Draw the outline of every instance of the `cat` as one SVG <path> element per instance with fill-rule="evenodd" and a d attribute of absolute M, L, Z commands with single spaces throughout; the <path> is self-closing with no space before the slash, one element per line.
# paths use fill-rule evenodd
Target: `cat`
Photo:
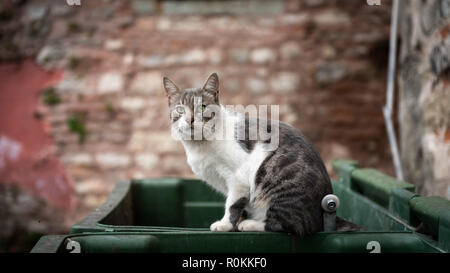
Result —
<path fill-rule="evenodd" d="M 201 88 L 181 89 L 166 77 L 162 78 L 168 101 L 172 136 L 181 141 L 186 153 L 188 163 L 195 175 L 207 183 L 226 197 L 224 217 L 210 225 L 210 231 L 269 231 L 293 233 L 303 237 L 323 230 L 323 211 L 321 207 L 321 201 L 324 196 L 333 192 L 329 176 L 318 152 L 300 131 L 282 122 L 253 118 L 229 110 L 219 103 L 219 79 L 217 73 L 212 73 Z M 250 138 L 248 133 L 257 126 L 266 123 L 270 136 L 269 140 L 260 137 Z M 213 136 L 229 134 L 231 138 L 221 139 Z M 276 148 L 270 141 L 277 137 Z"/>

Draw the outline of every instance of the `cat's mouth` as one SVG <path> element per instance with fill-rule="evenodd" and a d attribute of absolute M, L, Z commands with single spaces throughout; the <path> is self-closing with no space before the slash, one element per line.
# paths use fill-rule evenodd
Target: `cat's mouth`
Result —
<path fill-rule="evenodd" d="M 186 140 L 204 140 L 205 138 L 205 134 L 210 135 L 208 134 L 213 134 L 215 131 L 215 125 L 214 125 L 210 127 L 206 126 L 203 124 L 194 124 L 196 125 L 192 125 L 185 127 L 180 127 L 179 126 L 178 131 L 181 137 L 181 139 Z"/>
<path fill-rule="evenodd" d="M 203 138 L 202 133 L 202 126 L 197 126 L 191 125 L 191 126 L 183 128 L 178 128 L 178 130 L 183 140 L 195 140 L 199 139 L 200 140 Z"/>

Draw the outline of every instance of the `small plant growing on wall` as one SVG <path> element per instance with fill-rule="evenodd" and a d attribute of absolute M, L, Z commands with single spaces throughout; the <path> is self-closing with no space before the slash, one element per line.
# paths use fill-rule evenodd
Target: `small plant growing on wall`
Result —
<path fill-rule="evenodd" d="M 106 101 L 104 105 L 106 111 L 109 115 L 110 117 L 114 117 L 117 111 L 116 110 L 114 106 L 110 101 Z"/>
<path fill-rule="evenodd" d="M 61 101 L 61 99 L 59 95 L 53 87 L 49 87 L 45 89 L 44 88 L 42 95 L 42 99 L 44 104 L 46 105 L 53 106 L 59 104 Z"/>
<path fill-rule="evenodd" d="M 70 116 L 67 120 L 67 124 L 69 128 L 70 131 L 77 134 L 78 136 L 79 144 L 84 143 L 87 133 L 86 127 L 85 125 L 86 113 L 75 113 L 74 115 Z"/>
<path fill-rule="evenodd" d="M 70 21 L 67 25 L 67 27 L 68 31 L 73 33 L 77 33 L 82 31 L 82 27 L 79 23 L 74 21 Z"/>
<path fill-rule="evenodd" d="M 81 61 L 78 57 L 72 56 L 71 56 L 68 61 L 68 64 L 67 65 L 70 70 L 72 70 L 76 69 L 79 65 Z"/>

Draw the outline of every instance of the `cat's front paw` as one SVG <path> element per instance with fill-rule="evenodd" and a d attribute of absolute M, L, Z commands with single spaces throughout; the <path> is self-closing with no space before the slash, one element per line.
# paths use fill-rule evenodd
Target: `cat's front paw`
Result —
<path fill-rule="evenodd" d="M 248 219 L 243 221 L 238 225 L 238 230 L 241 231 L 265 231 L 265 223 L 261 221 L 251 220 L 252 219 Z"/>
<path fill-rule="evenodd" d="M 228 221 L 219 220 L 212 224 L 211 223 L 210 229 L 211 231 L 216 232 L 224 232 L 231 231 L 233 228 L 232 224 Z"/>

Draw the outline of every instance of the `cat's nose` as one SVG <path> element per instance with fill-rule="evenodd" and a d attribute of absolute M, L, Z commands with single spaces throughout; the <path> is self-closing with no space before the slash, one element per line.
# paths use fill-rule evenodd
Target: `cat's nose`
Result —
<path fill-rule="evenodd" d="M 191 125 L 194 123 L 194 117 L 192 116 L 190 117 L 186 117 L 186 122 Z"/>

